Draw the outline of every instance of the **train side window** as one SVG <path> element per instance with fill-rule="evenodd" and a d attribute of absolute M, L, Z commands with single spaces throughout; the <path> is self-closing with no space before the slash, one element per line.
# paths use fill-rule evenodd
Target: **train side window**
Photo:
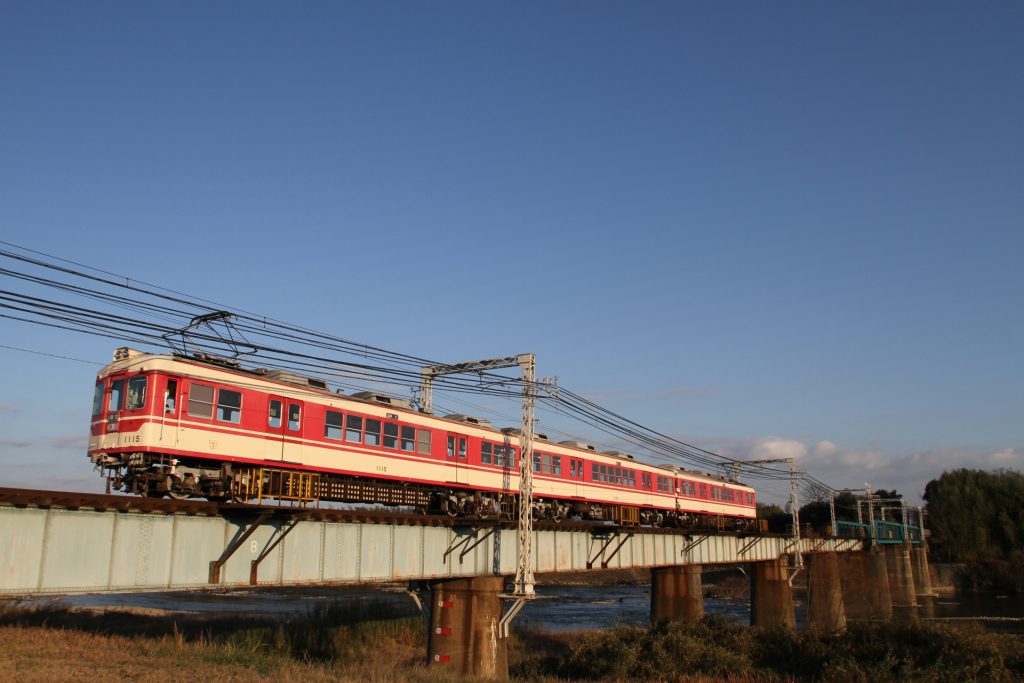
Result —
<path fill-rule="evenodd" d="M 357 415 L 350 415 L 347 416 L 346 423 L 346 433 L 345 440 L 349 442 L 358 443 L 362 443 L 362 438 L 363 418 Z"/>
<path fill-rule="evenodd" d="M 541 472 L 542 454 L 535 452 L 533 455 L 533 462 L 532 464 L 533 472 L 537 473 Z"/>
<path fill-rule="evenodd" d="M 467 439 L 464 437 L 460 437 L 458 445 L 458 455 L 459 459 L 467 459 Z"/>
<path fill-rule="evenodd" d="M 366 445 L 375 446 L 379 446 L 381 442 L 381 420 L 369 419 L 366 420 L 365 441 Z"/>
<path fill-rule="evenodd" d="M 214 388 L 210 386 L 194 383 L 189 387 L 188 406 L 187 410 L 190 416 L 211 419 L 213 415 Z"/>
<path fill-rule="evenodd" d="M 398 449 L 398 439 L 399 429 L 397 424 L 388 422 L 384 422 L 384 431 L 383 444 L 385 448 Z"/>
<path fill-rule="evenodd" d="M 511 446 L 506 446 L 506 457 L 504 466 L 510 468 L 515 467 L 517 462 L 516 458 L 517 452 L 515 447 Z"/>
<path fill-rule="evenodd" d="M 753 505 L 753 495 L 749 492 L 745 494 L 746 500 L 746 504 L 749 505 Z"/>
<path fill-rule="evenodd" d="M 164 407 L 165 414 L 174 414 L 176 410 L 177 384 L 177 380 L 173 379 L 169 379 L 167 383 L 167 387 L 165 392 Z"/>
<path fill-rule="evenodd" d="M 224 389 L 220 389 L 218 393 L 217 420 L 238 424 L 240 420 L 241 397 L 241 393 L 236 391 Z"/>
<path fill-rule="evenodd" d="M 300 431 L 301 423 L 301 406 L 298 404 L 289 404 L 288 409 L 288 430 L 297 432 Z"/>
<path fill-rule="evenodd" d="M 481 445 L 481 464 L 491 464 L 492 460 L 492 444 L 484 442 Z"/>
<path fill-rule="evenodd" d="M 328 410 L 325 416 L 325 437 L 330 439 L 341 440 L 343 432 L 343 414 L 339 412 Z"/>
<path fill-rule="evenodd" d="M 422 429 L 416 429 L 417 439 L 417 450 L 418 454 L 431 455 L 431 434 L 430 430 Z"/>
<path fill-rule="evenodd" d="M 592 481 L 596 482 L 600 481 L 600 469 L 598 464 L 594 463 L 592 466 Z"/>
<path fill-rule="evenodd" d="M 455 458 L 456 437 L 452 435 L 448 435 L 447 440 L 447 457 Z"/>
<path fill-rule="evenodd" d="M 269 401 L 268 416 L 268 426 L 272 428 L 280 428 L 282 423 L 282 402 L 278 400 L 272 399 Z"/>
<path fill-rule="evenodd" d="M 92 412 L 92 416 L 95 417 L 100 415 L 103 409 L 104 385 L 103 381 L 98 381 L 95 386 L 94 398 Z"/>
<path fill-rule="evenodd" d="M 505 467 L 505 447 L 500 445 L 493 445 L 494 461 L 494 465 L 501 467 Z"/>
<path fill-rule="evenodd" d="M 699 488 L 700 490 L 700 497 L 702 498 L 706 498 L 707 496 L 707 485 L 705 484 L 700 484 Z"/>
<path fill-rule="evenodd" d="M 126 396 L 126 410 L 138 410 L 144 408 L 146 398 L 147 378 L 143 376 L 129 378 Z"/>
<path fill-rule="evenodd" d="M 409 452 L 415 452 L 415 428 L 406 426 L 401 426 L 401 450 Z"/>
<path fill-rule="evenodd" d="M 107 408 L 108 412 L 114 412 L 120 410 L 124 386 L 124 380 L 119 379 L 112 381 Z"/>
<path fill-rule="evenodd" d="M 561 456 L 552 456 L 552 473 L 556 476 L 561 476 Z"/>

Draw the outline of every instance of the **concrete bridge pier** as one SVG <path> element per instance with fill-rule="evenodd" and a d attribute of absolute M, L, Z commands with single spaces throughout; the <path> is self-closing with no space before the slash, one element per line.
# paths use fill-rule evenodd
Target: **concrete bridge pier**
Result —
<path fill-rule="evenodd" d="M 782 626 L 795 628 L 795 614 L 792 596 L 792 589 L 789 582 L 790 574 L 788 558 L 752 563 L 751 588 L 751 625 L 767 627 Z"/>
<path fill-rule="evenodd" d="M 699 565 L 685 565 L 683 566 L 660 567 L 651 569 L 651 620 L 654 624 L 664 621 L 675 621 L 696 622 L 704 616 L 704 603 L 701 576 L 703 568 Z"/>
<path fill-rule="evenodd" d="M 886 561 L 894 616 L 903 619 L 913 619 L 917 616 L 916 612 L 917 604 L 911 556 L 911 545 L 908 540 L 898 545 L 889 545 L 885 547 Z"/>
<path fill-rule="evenodd" d="M 504 587 L 504 578 L 499 576 L 481 576 L 471 578 L 431 582 L 430 624 L 428 634 L 428 665 L 449 669 L 455 674 L 495 680 L 508 680 L 507 639 L 500 638 L 498 625 L 503 613 L 503 604 L 499 595 Z"/>
<path fill-rule="evenodd" d="M 844 553 L 839 556 L 839 570 L 845 613 L 848 620 L 882 620 L 890 618 L 893 612 L 885 556 L 878 548 L 869 550 Z"/>
<path fill-rule="evenodd" d="M 846 629 L 846 616 L 840 577 L 840 567 L 837 553 L 817 553 L 808 556 L 809 567 L 808 574 L 808 600 L 807 623 L 808 628 L 831 632 L 838 632 Z"/>
<path fill-rule="evenodd" d="M 911 547 L 910 551 L 913 571 L 912 575 L 918 598 L 925 596 L 932 597 L 935 595 L 932 588 L 929 570 L 926 545 L 922 542 L 921 544 Z"/>

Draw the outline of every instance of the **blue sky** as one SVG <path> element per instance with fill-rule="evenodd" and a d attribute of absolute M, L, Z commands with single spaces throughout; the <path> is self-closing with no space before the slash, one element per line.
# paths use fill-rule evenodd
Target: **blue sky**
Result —
<path fill-rule="evenodd" d="M 795 456 L 816 476 L 833 485 L 896 488 L 913 496 L 946 467 L 1024 467 L 1024 267 L 1024 88 L 1024 8 L 1018 3 L 507 3 L 5 2 L 0 14 L 0 239 L 263 314 L 406 353 L 452 362 L 533 350 L 541 373 L 640 422 L 734 457 Z M 0 348 L 0 485 L 99 490 L 83 453 L 94 366 Z M 106 363 L 114 344 L 0 320 L 0 345 Z"/>

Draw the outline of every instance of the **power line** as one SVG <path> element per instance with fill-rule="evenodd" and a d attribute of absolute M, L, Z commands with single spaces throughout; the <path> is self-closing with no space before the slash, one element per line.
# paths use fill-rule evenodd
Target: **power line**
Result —
<path fill-rule="evenodd" d="M 10 350 L 47 357 L 72 361 L 101 367 L 106 364 L 103 363 L 55 354 L 42 352 L 18 347 L 4 345 L 0 345 L 0 348 Z"/>
<path fill-rule="evenodd" d="M 21 292 L 0 291 L 0 317 L 64 330 L 174 350 L 170 340 L 176 336 L 195 351 L 216 356 L 234 356 L 244 344 L 261 366 L 328 377 L 335 386 L 358 389 L 364 383 L 417 390 L 421 380 L 420 368 L 439 362 L 342 338 L 231 307 L 0 240 L 1 244 L 25 253 L 0 250 L 0 256 L 41 272 L 0 268 L 0 275 L 37 287 L 94 302 L 89 307 Z M 553 396 L 546 393 L 545 386 L 537 382 L 534 390 L 549 411 L 580 422 L 657 457 L 719 471 L 745 462 L 684 442 L 603 407 L 561 386 Z M 453 394 L 471 394 L 520 399 L 524 380 L 488 370 L 471 377 L 450 374 L 434 379 L 437 390 Z M 744 473 L 755 478 L 770 480 L 790 479 L 790 472 L 762 465 L 744 466 Z M 810 492 L 831 492 L 831 488 L 804 472 L 800 483 Z M 225 310 L 233 315 L 230 327 L 222 322 L 223 335 L 213 323 L 202 319 Z M 195 325 L 204 322 L 206 331 Z"/>

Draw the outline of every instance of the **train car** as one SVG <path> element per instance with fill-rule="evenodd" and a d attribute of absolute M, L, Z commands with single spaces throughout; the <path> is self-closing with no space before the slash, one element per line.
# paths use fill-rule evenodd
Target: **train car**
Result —
<path fill-rule="evenodd" d="M 265 498 L 302 504 L 318 501 L 364 502 L 407 506 L 459 516 L 495 517 L 514 510 L 519 486 L 519 431 L 495 428 L 488 420 L 462 415 L 440 416 L 416 411 L 408 401 L 369 392 L 348 395 L 330 390 L 325 382 L 284 371 L 243 368 L 223 360 L 149 354 L 121 347 L 96 379 L 88 455 L 114 489 L 149 496 L 262 502 Z M 712 521 L 720 527 L 739 528 L 755 518 L 755 491 L 745 485 L 675 467 L 644 464 L 624 453 L 598 451 L 594 446 L 578 442 L 553 443 L 541 436 L 534 441 L 533 471 L 535 515 L 557 521 L 570 516 L 638 524 L 692 526 Z"/>

